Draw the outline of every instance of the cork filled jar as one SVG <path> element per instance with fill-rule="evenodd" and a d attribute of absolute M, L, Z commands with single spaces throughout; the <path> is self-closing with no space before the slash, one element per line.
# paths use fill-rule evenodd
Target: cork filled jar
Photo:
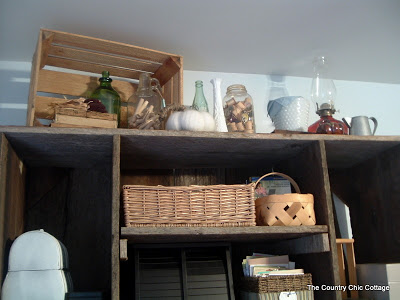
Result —
<path fill-rule="evenodd" d="M 254 133 L 255 131 L 254 110 L 252 97 L 248 94 L 246 89 L 244 85 L 239 84 L 235 84 L 227 87 L 227 92 L 224 98 L 224 112 L 225 118 L 229 132 L 239 132 Z"/>

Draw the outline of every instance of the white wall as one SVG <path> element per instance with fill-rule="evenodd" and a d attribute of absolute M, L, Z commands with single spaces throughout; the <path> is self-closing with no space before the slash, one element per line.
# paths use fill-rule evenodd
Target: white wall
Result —
<path fill-rule="evenodd" d="M 0 125 L 25 125 L 26 121 L 27 105 L 29 90 L 30 74 L 31 62 L 10 62 L 0 61 Z"/>

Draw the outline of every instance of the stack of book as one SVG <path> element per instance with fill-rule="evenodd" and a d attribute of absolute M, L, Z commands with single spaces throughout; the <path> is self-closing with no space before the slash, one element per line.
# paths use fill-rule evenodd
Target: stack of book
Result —
<path fill-rule="evenodd" d="M 85 109 L 80 108 L 60 107 L 55 107 L 55 118 L 53 123 L 51 123 L 51 127 L 74 127 L 97 128 L 118 128 L 117 114 L 104 113 L 93 111 L 89 111 Z"/>
<path fill-rule="evenodd" d="M 253 253 L 253 256 L 248 256 L 242 261 L 242 265 L 244 276 L 249 277 L 261 277 L 281 275 L 304 275 L 304 269 L 295 269 L 295 263 L 290 261 L 288 255 L 273 256 L 273 255 L 257 253 Z"/>

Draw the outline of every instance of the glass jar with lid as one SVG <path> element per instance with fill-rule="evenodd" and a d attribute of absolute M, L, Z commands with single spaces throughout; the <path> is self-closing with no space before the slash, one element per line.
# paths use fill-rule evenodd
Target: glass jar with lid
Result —
<path fill-rule="evenodd" d="M 244 85 L 239 84 L 235 84 L 227 87 L 227 92 L 224 98 L 224 113 L 227 126 L 229 132 L 239 132 L 254 133 L 255 131 L 254 109 L 252 97 L 248 94 L 246 89 Z"/>
<path fill-rule="evenodd" d="M 156 78 L 151 78 L 149 73 L 141 73 L 139 79 L 139 83 L 137 91 L 128 99 L 128 110 L 127 114 L 128 120 L 128 128 L 135 129 L 161 129 L 162 125 L 160 122 L 159 116 L 162 109 L 165 108 L 165 101 L 161 94 L 161 88 L 159 82 Z"/>

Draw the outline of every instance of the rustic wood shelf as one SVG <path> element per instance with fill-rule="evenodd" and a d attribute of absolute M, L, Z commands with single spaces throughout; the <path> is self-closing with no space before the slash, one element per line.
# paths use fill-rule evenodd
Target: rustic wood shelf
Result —
<path fill-rule="evenodd" d="M 317 225 L 313 226 L 266 226 L 244 227 L 121 227 L 121 238 L 125 238 L 134 243 L 160 243 L 177 242 L 193 242 L 198 241 L 200 237 L 202 242 L 220 241 L 223 242 L 260 242 L 274 240 L 290 239 L 319 234 L 328 232 L 328 226 L 324 225 Z"/>
<path fill-rule="evenodd" d="M 294 255 L 298 265 L 313 274 L 313 284 L 336 285 L 340 283 L 337 262 L 335 225 L 331 193 L 333 192 L 349 205 L 355 244 L 355 255 L 358 263 L 371 262 L 387 263 L 400 261 L 400 242 L 394 238 L 400 225 L 398 197 L 400 183 L 400 136 L 344 136 L 282 133 L 270 134 L 158 131 L 146 131 L 123 129 L 83 129 L 0 126 L 0 232 L 4 233 L 0 243 L 0 274 L 3 267 L 6 243 L 25 231 L 40 228 L 52 233 L 66 245 L 71 259 L 71 269 L 75 275 L 74 284 L 80 290 L 108 289 L 113 300 L 118 300 L 131 279 L 121 266 L 120 257 L 120 239 L 128 239 L 127 252 L 134 243 L 211 243 L 228 242 L 248 256 L 247 245 L 254 244 L 271 253 Z M 165 185 L 216 184 L 230 184 L 243 183 L 251 176 L 258 176 L 273 169 L 289 175 L 299 184 L 302 193 L 314 194 L 314 208 L 318 225 L 291 227 L 158 227 L 121 228 L 121 187 L 125 184 Z M 332 291 L 320 291 L 315 294 L 315 299 L 340 299 L 340 293 Z"/>
<path fill-rule="evenodd" d="M 293 157 L 311 144 L 320 141 L 324 141 L 326 146 L 327 160 L 330 168 L 349 168 L 375 156 L 400 144 L 400 136 L 349 136 L 302 134 L 257 134 L 202 132 L 168 131 L 150 131 L 125 129 L 65 128 L 56 128 L 0 126 L 0 132 L 4 133 L 20 157 L 31 166 L 86 167 L 112 158 L 112 136 L 121 136 L 121 168 L 126 169 L 176 168 L 220 166 L 227 167 L 252 167 Z"/>

